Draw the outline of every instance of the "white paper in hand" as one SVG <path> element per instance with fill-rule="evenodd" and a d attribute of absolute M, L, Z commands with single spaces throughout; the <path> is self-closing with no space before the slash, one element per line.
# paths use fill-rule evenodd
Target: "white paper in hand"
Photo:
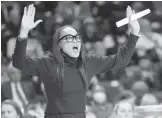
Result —
<path fill-rule="evenodd" d="M 149 9 L 145 9 L 147 10 L 144 10 L 133 15 L 132 14 L 131 20 L 133 21 L 138 19 L 150 13 L 152 11 Z M 129 22 L 128 18 L 125 18 L 121 20 L 117 22 L 116 21 L 116 26 L 119 27 L 123 26 L 129 23 Z"/>

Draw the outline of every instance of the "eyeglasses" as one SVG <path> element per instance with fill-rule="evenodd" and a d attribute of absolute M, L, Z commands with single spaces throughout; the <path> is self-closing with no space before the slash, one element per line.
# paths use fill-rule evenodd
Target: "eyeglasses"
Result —
<path fill-rule="evenodd" d="M 68 42 L 73 42 L 74 40 L 74 38 L 77 42 L 81 42 L 82 38 L 82 36 L 78 35 L 78 34 L 74 36 L 69 34 L 67 35 L 66 35 L 59 39 L 59 41 L 62 40 L 66 40 Z"/>

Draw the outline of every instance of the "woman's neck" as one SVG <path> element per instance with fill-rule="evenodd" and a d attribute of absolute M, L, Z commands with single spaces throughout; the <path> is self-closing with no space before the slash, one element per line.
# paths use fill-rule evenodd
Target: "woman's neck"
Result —
<path fill-rule="evenodd" d="M 64 60 L 65 63 L 72 64 L 76 64 L 78 59 L 79 58 L 75 58 L 70 56 L 64 52 L 62 52 Z"/>

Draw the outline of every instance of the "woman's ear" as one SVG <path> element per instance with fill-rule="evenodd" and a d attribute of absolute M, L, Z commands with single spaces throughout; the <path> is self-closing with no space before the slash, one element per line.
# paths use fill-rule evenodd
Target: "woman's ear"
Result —
<path fill-rule="evenodd" d="M 61 46 L 60 42 L 58 43 L 60 50 L 62 49 Z"/>
<path fill-rule="evenodd" d="M 62 52 L 62 50 L 63 52 L 62 47 L 60 43 L 58 45 L 60 46 L 58 46 L 60 51 Z"/>

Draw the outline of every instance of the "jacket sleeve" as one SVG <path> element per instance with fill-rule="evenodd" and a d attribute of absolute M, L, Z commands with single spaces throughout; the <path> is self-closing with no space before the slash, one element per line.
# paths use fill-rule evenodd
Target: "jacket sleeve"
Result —
<path fill-rule="evenodd" d="M 30 75 L 39 76 L 41 68 L 42 70 L 43 68 L 43 59 L 41 58 L 30 58 L 26 57 L 26 51 L 27 43 L 27 39 L 19 40 L 17 38 L 16 43 L 13 55 L 12 54 L 13 63 L 12 61 L 13 66 L 21 71 L 22 71 Z"/>
<path fill-rule="evenodd" d="M 100 56 L 100 57 L 93 55 L 86 55 L 86 63 L 87 69 L 89 76 L 93 76 L 100 73 L 104 72 L 109 71 L 111 70 L 114 74 L 119 68 L 125 67 L 124 66 L 128 65 L 128 64 L 130 61 L 133 55 L 135 50 L 135 46 L 137 41 L 139 37 L 140 36 L 136 36 L 132 34 L 130 34 L 130 35 L 127 42 L 124 46 L 120 47 L 117 54 L 112 55 L 108 56 Z"/>

